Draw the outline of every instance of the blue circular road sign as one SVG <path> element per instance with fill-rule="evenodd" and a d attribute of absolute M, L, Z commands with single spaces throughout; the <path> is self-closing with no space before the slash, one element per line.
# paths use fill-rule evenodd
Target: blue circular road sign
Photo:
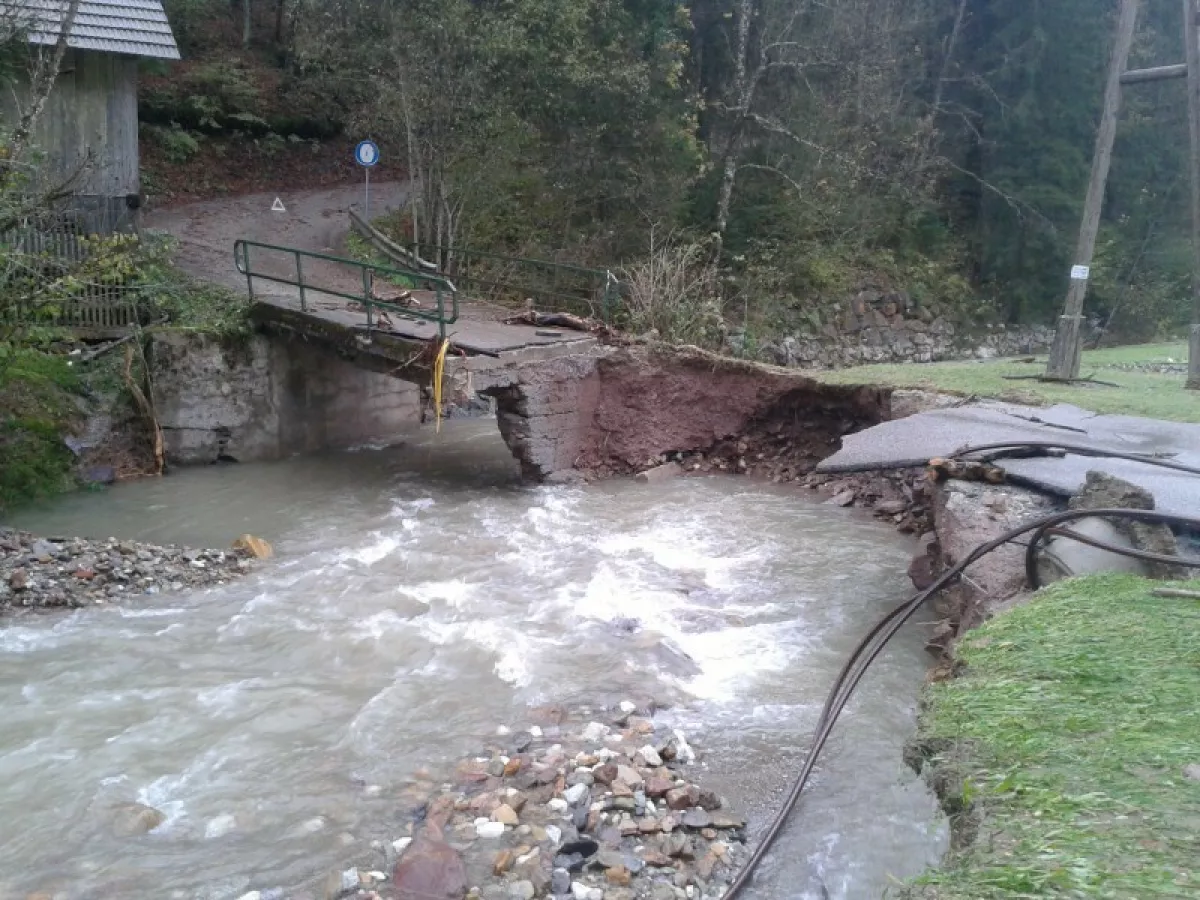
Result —
<path fill-rule="evenodd" d="M 372 140 L 364 140 L 357 145 L 354 152 L 355 159 L 358 164 L 365 167 L 371 167 L 377 164 L 380 156 L 378 147 Z"/>

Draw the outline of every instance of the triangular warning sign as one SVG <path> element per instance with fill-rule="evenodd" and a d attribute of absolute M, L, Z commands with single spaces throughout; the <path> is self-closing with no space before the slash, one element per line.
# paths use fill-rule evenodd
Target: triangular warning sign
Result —
<path fill-rule="evenodd" d="M 271 211 L 281 212 L 286 210 L 284 205 L 279 197 L 276 197 L 271 207 Z"/>

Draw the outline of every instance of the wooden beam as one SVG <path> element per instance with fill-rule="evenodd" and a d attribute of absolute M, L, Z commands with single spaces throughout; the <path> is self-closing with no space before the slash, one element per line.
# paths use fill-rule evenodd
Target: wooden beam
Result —
<path fill-rule="evenodd" d="M 1121 77 L 1121 84 L 1126 85 L 1186 78 L 1188 73 L 1187 63 L 1127 71 Z"/>
<path fill-rule="evenodd" d="M 1192 242 L 1193 258 L 1192 287 L 1193 297 L 1192 325 L 1189 344 L 1189 366 L 1186 385 L 1189 389 L 1200 390 L 1200 13 L 1197 8 L 1198 0 L 1183 0 L 1184 14 L 1184 34 L 1187 64 L 1188 114 L 1190 142 L 1189 166 L 1191 181 Z"/>
<path fill-rule="evenodd" d="M 1071 381 L 1078 378 L 1080 369 L 1082 313 L 1101 216 L 1106 185 L 1111 163 L 1121 99 L 1121 75 L 1125 72 L 1134 36 L 1140 0 L 1122 0 L 1104 97 L 1101 121 L 1097 136 L 1091 173 L 1064 312 L 1060 318 L 1046 373 L 1047 380 Z"/>

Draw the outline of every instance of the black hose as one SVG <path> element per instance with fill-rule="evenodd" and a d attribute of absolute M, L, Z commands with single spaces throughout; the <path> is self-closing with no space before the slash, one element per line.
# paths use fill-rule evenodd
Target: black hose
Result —
<path fill-rule="evenodd" d="M 1124 518 L 1200 529 L 1200 519 L 1152 511 L 1121 509 L 1071 510 L 1046 516 L 1020 526 L 976 547 L 972 552 L 903 604 L 887 614 L 858 645 L 842 668 L 824 705 L 805 761 L 786 798 L 761 840 L 724 895 L 724 900 L 732 900 L 747 886 L 757 867 L 781 832 L 803 791 L 838 718 L 869 667 L 892 639 L 929 597 L 958 580 L 968 567 L 991 552 L 1025 534 L 1034 532 L 1026 551 L 1026 563 L 1032 585 L 1039 586 L 1036 570 L 1037 548 L 1046 534 L 1058 525 L 1082 518 Z M 1126 556 L 1153 561 L 1162 561 L 1162 556 L 1131 548 L 1108 545 L 1087 537 L 1084 541 Z M 1169 557 L 1172 564 L 1200 569 L 1200 559 Z M 956 455 L 1018 445 L 1003 444 L 962 450 Z M 1138 461 L 1162 464 L 1162 460 L 1138 457 Z M 1057 449 L 1069 449 L 1069 445 L 1046 444 Z"/>
<path fill-rule="evenodd" d="M 1003 458 L 1020 453 L 1025 450 L 1033 450 L 1045 453 L 1056 450 L 1081 456 L 1121 459 L 1170 469 L 1188 474 L 1200 476 L 1200 468 L 1194 467 L 1152 454 L 1139 454 L 1098 448 L 1091 446 L 1053 441 L 1011 441 L 972 446 L 961 449 L 950 455 L 953 459 L 972 454 L 984 454 L 984 458 L 989 461 Z"/>

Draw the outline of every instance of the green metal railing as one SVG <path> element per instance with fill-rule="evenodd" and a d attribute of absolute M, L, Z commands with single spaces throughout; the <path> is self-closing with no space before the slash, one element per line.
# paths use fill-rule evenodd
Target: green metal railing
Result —
<path fill-rule="evenodd" d="M 463 290 L 475 296 L 482 291 L 490 294 L 492 299 L 507 306 L 531 297 L 555 311 L 563 311 L 599 319 L 607 324 L 612 323 L 620 296 L 620 285 L 612 271 L 544 260 L 508 256 L 466 248 L 450 247 L 427 243 L 410 242 L 406 246 L 416 259 L 426 258 L 436 262 L 441 272 L 454 280 Z"/>
<path fill-rule="evenodd" d="M 446 338 L 446 326 L 457 322 L 459 314 L 458 291 L 454 284 L 444 277 L 288 247 L 238 239 L 234 246 L 235 266 L 246 277 L 250 298 L 254 298 L 254 278 L 299 288 L 300 311 L 308 312 L 308 293 L 314 293 L 332 296 L 362 303 L 366 313 L 368 333 L 374 328 L 375 310 L 437 323 L 441 339 Z M 402 306 L 378 299 L 372 294 L 372 280 L 390 281 L 394 278 L 401 278 L 414 285 L 417 290 L 433 291 L 436 303 L 432 309 Z M 306 280 L 305 260 L 341 266 L 358 272 L 362 290 L 353 292 Z M 296 274 L 285 276 L 255 269 L 253 262 L 265 255 L 290 261 Z"/>

